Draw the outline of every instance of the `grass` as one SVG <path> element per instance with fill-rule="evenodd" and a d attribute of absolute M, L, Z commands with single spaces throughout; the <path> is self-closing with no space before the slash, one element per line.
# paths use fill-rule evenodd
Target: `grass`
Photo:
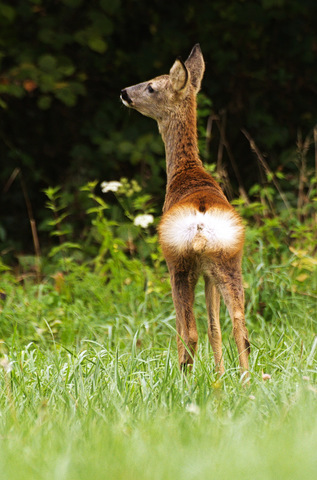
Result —
<path fill-rule="evenodd" d="M 250 359 L 251 385 L 245 387 L 239 373 L 236 349 L 231 334 L 230 319 L 223 308 L 222 319 L 226 373 L 221 380 L 216 377 L 211 350 L 207 338 L 202 283 L 197 287 L 196 306 L 200 339 L 197 359 L 192 374 L 184 377 L 178 370 L 172 301 L 166 277 L 154 276 L 144 284 L 135 281 L 129 271 L 129 281 L 119 286 L 107 282 L 100 276 L 73 265 L 62 284 L 47 277 L 39 286 L 28 282 L 23 287 L 9 274 L 3 273 L 2 284 L 7 296 L 1 303 L 2 367 L 0 373 L 0 479 L 80 480 L 85 479 L 232 479 L 295 479 L 314 478 L 317 466 L 316 272 L 304 277 L 294 266 L 294 257 L 280 263 L 269 262 L 261 250 L 245 255 L 246 308 L 252 348 Z M 265 382 L 263 374 L 271 376 Z"/>
<path fill-rule="evenodd" d="M 202 344 L 193 374 L 186 378 L 179 374 L 172 345 L 167 350 L 155 349 L 137 350 L 132 343 L 130 351 L 112 351 L 91 343 L 76 356 L 59 347 L 52 350 L 31 344 L 24 348 L 17 348 L 11 359 L 14 363 L 10 378 L 11 394 L 3 388 L 1 398 L 2 412 L 1 419 L 0 478 L 64 479 L 109 478 L 173 479 L 220 478 L 313 478 L 317 464 L 316 451 L 317 443 L 316 364 L 312 365 L 312 345 L 305 345 L 308 355 L 301 359 L 301 345 L 296 331 L 287 331 L 283 326 L 271 333 L 274 349 L 267 352 L 254 347 L 251 359 L 252 382 L 249 388 L 242 387 L 236 367 L 227 363 L 227 374 L 218 382 L 212 370 L 211 356 L 206 346 Z M 271 379 L 263 383 L 262 370 L 271 374 Z"/>

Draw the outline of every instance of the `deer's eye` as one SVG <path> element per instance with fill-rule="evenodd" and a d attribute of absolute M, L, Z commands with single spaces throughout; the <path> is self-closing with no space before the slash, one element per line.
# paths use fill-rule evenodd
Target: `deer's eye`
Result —
<path fill-rule="evenodd" d="M 147 89 L 149 93 L 153 93 L 155 91 L 152 87 L 151 85 L 148 85 Z"/>

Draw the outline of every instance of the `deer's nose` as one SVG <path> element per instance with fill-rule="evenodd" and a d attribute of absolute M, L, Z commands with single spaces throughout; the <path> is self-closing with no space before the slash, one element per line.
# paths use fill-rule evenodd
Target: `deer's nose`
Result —
<path fill-rule="evenodd" d="M 126 89 L 122 89 L 121 92 L 121 93 L 120 97 L 124 104 L 126 101 L 129 105 L 133 102 L 132 101 L 128 94 Z"/>

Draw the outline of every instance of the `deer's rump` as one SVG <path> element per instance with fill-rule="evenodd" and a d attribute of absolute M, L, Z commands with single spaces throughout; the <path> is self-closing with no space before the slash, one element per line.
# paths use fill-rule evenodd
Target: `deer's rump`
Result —
<path fill-rule="evenodd" d="M 228 257 L 232 256 L 240 250 L 244 241 L 244 229 L 239 215 L 231 208 L 220 208 L 220 206 L 207 208 L 204 212 L 199 211 L 193 204 L 180 204 L 173 207 L 164 214 L 159 227 L 160 242 L 165 253 L 169 252 L 169 256 L 179 256 L 188 253 L 196 253 L 210 255 L 217 255 L 221 254 Z"/>

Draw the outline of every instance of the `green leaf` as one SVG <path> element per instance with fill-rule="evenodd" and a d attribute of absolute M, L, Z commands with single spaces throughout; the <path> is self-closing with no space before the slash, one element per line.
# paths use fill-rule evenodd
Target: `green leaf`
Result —
<path fill-rule="evenodd" d="M 57 61 L 56 58 L 51 55 L 47 54 L 45 55 L 43 55 L 39 58 L 38 63 L 39 67 L 44 71 L 49 73 L 54 71 L 55 70 L 57 65 Z"/>
<path fill-rule="evenodd" d="M 0 107 L 4 109 L 7 109 L 7 103 L 5 102 L 0 98 Z"/>
<path fill-rule="evenodd" d="M 0 3 L 0 18 L 4 18 L 5 19 L 10 23 L 12 23 L 14 20 L 16 16 L 16 13 L 14 8 L 6 4 Z"/>
<path fill-rule="evenodd" d="M 77 96 L 69 89 L 68 89 L 65 88 L 61 90 L 57 90 L 55 94 L 58 99 L 63 103 L 69 107 L 72 107 L 76 105 Z"/>
<path fill-rule="evenodd" d="M 52 249 L 49 254 L 49 257 L 53 257 L 54 256 L 58 253 L 63 252 L 68 249 L 77 249 L 81 250 L 82 247 L 79 244 L 71 242 L 66 242 L 61 245 L 53 248 Z"/>
<path fill-rule="evenodd" d="M 52 98 L 51 97 L 47 95 L 44 95 L 40 97 L 37 102 L 38 106 L 41 110 L 46 110 L 50 108 L 52 102 Z"/>
<path fill-rule="evenodd" d="M 103 40 L 101 36 L 93 36 L 95 37 L 90 37 L 88 40 L 88 45 L 91 49 L 92 50 L 98 53 L 103 53 L 106 51 L 107 47 L 107 43 Z"/>

